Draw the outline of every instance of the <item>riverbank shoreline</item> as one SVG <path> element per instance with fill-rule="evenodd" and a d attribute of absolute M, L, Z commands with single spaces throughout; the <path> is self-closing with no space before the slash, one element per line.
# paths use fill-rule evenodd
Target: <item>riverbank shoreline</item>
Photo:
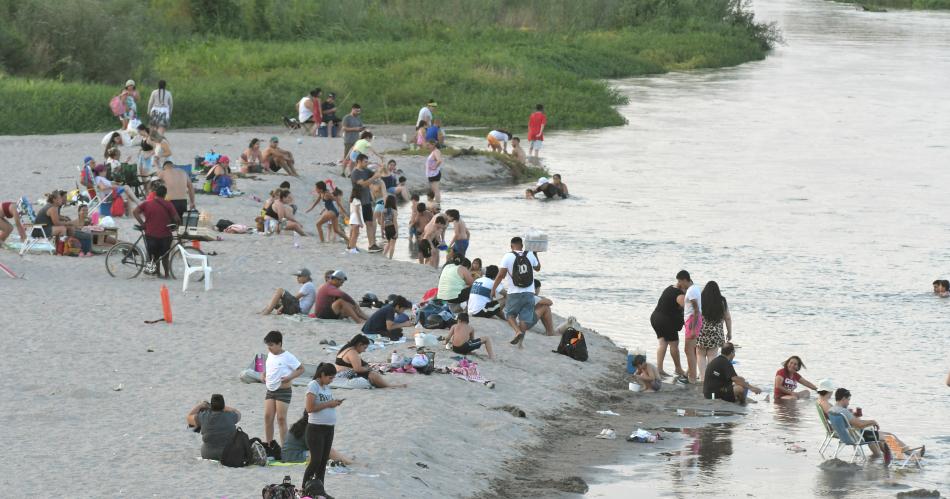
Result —
<path fill-rule="evenodd" d="M 0 260 L 25 279 L 3 280 L 8 296 L 5 318 L 26 334 L 5 336 L 0 345 L 17 353 L 21 365 L 53 365 L 70 376 L 37 377 L 0 388 L 0 396 L 23 411 L 5 414 L 1 432 L 10 440 L 12 453 L 26 457 L 10 464 L 0 485 L 10 490 L 45 487 L 69 491 L 74 496 L 248 497 L 287 474 L 299 485 L 304 466 L 231 469 L 198 458 L 201 437 L 185 429 L 184 417 L 191 406 L 217 392 L 242 413 L 241 427 L 252 436 L 263 437 L 263 386 L 243 383 L 238 375 L 263 350 L 262 338 L 270 329 L 284 332 L 284 347 L 306 363 L 333 362 L 334 353 L 321 339 L 341 345 L 360 330 L 354 323 L 255 315 L 278 286 L 296 292 L 292 272 L 306 266 L 318 277 L 327 269 L 344 269 L 350 277 L 343 290 L 358 298 L 368 291 L 383 297 L 395 292 L 416 301 L 437 282 L 438 270 L 369 254 L 347 255 L 340 246 L 300 237 L 298 248 L 290 236 L 224 235 L 220 241 L 203 242 L 202 249 L 213 254 L 214 286 L 208 293 L 195 286 L 182 293 L 179 281 L 163 281 L 145 275 L 126 281 L 107 276 L 102 256 L 80 259 L 32 253 L 20 259 L 11 250 L 0 252 Z M 348 475 L 328 475 L 327 490 L 340 497 L 379 497 L 399 493 L 459 498 L 489 488 L 489 479 L 502 473 L 506 463 L 522 458 L 519 443 L 541 445 L 541 431 L 567 407 L 584 403 L 573 386 L 610 378 L 612 366 L 623 364 L 623 353 L 608 339 L 591 332 L 587 338 L 592 361 L 581 363 L 553 353 L 560 338 L 530 333 L 522 350 L 509 345 L 512 330 L 500 320 L 472 319 L 477 335 L 493 339 L 498 360 L 472 356 L 493 388 L 443 375 L 388 374 L 386 381 L 410 384 L 408 389 L 334 391 L 347 402 L 341 407 L 334 447 L 357 462 Z M 277 134 L 283 146 L 296 152 L 302 179 L 270 174 L 238 179 L 239 198 L 197 195 L 197 206 L 213 220 L 224 218 L 250 226 L 269 190 L 288 180 L 308 231 L 317 213 L 305 214 L 314 180 L 331 177 L 346 187 L 349 181 L 337 177 L 336 155 L 342 153 L 342 141 L 304 138 L 301 144 L 284 131 L 171 131 L 168 135 L 175 158 L 190 157 L 211 149 L 235 159 L 250 138 Z M 84 154 L 100 156 L 100 133 L 57 136 L 0 137 L 0 153 L 16 166 L 0 190 L 0 199 L 36 198 L 53 189 L 71 189 L 79 175 L 75 166 Z M 507 169 L 480 161 L 446 166 L 448 185 L 462 187 L 507 174 Z M 173 324 L 144 324 L 160 316 L 159 286 L 169 286 L 174 320 Z M 386 362 L 393 351 L 405 356 L 415 350 L 404 343 L 365 354 L 369 362 Z M 303 387 L 296 387 L 287 420 L 292 423 L 302 411 Z M 407 175 L 422 183 L 422 160 L 406 159 Z M 134 240 L 131 219 L 117 218 L 120 240 Z M 453 365 L 452 353 L 437 348 L 436 366 Z M 14 438 L 39 424 L 44 430 L 30 440 Z M 384 135 L 377 141 L 380 148 L 400 142 Z M 505 252 L 500 247 L 497 254 L 479 255 L 491 262 Z M 65 406 L 73 416 L 67 419 L 58 416 Z M 75 217 L 75 207 L 65 207 L 63 214 Z"/>

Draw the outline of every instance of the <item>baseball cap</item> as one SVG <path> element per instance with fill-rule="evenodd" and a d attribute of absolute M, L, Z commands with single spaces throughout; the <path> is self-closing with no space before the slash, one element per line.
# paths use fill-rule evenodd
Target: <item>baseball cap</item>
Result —
<path fill-rule="evenodd" d="M 430 99 L 427 104 L 427 106 L 429 106 L 438 107 L 438 103 L 433 99 Z"/>
<path fill-rule="evenodd" d="M 347 281 L 347 276 L 345 272 L 341 270 L 336 270 L 330 275 L 331 279 L 335 279 L 343 281 Z"/>
<path fill-rule="evenodd" d="M 300 269 L 296 271 L 293 275 L 299 277 L 311 277 L 311 273 L 309 269 L 305 268 L 300 268 Z"/>
<path fill-rule="evenodd" d="M 823 391 L 834 392 L 836 389 L 835 383 L 829 378 L 826 378 L 819 381 L 818 386 L 817 384 L 818 391 Z"/>
<path fill-rule="evenodd" d="M 277 136 L 273 136 L 270 138 L 270 142 L 273 143 L 277 143 L 279 142 L 279 138 Z"/>

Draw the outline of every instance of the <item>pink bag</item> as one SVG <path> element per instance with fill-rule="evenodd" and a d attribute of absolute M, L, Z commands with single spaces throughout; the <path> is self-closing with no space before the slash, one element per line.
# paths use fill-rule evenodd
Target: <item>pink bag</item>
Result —
<path fill-rule="evenodd" d="M 110 108 L 114 116 L 120 116 L 125 113 L 126 107 L 124 101 L 121 97 L 117 95 L 112 98 L 110 102 Z"/>

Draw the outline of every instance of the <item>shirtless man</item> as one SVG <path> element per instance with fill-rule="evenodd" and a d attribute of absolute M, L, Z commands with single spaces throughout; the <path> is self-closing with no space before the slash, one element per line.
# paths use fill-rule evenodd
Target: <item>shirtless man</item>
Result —
<path fill-rule="evenodd" d="M 262 163 L 276 174 L 282 168 L 291 176 L 300 177 L 294 166 L 294 158 L 291 152 L 278 147 L 279 141 L 278 137 L 272 136 L 268 146 L 262 153 Z"/>
<path fill-rule="evenodd" d="M 421 251 L 418 251 L 422 238 L 423 233 L 426 227 L 432 219 L 434 215 L 428 210 L 426 204 L 420 202 L 416 204 L 415 209 L 411 215 L 409 224 L 411 229 L 415 234 L 417 253 L 417 257 L 420 264 L 426 263 Z"/>
<path fill-rule="evenodd" d="M 451 209 L 446 211 L 445 215 L 448 222 L 453 223 L 453 237 L 449 245 L 451 252 L 446 258 L 450 261 L 454 255 L 464 257 L 467 251 L 469 245 L 470 233 L 465 223 L 461 220 L 459 210 Z"/>
<path fill-rule="evenodd" d="M 521 163 L 525 163 L 527 159 L 527 155 L 520 145 L 520 137 L 513 137 L 511 142 L 512 144 L 511 152 L 508 154 L 514 159 Z"/>
<path fill-rule="evenodd" d="M 165 199 L 171 202 L 179 216 L 183 221 L 185 211 L 195 209 L 195 196 L 193 184 L 187 173 L 179 168 L 175 168 L 174 164 L 170 161 L 166 161 L 163 165 L 162 169 L 158 174 L 158 180 L 162 181 L 166 187 L 167 193 Z"/>
<path fill-rule="evenodd" d="M 442 215 L 438 215 L 433 218 L 425 227 L 419 242 L 421 263 L 427 263 L 434 268 L 438 268 L 439 264 L 439 246 L 444 242 L 444 235 L 447 225 L 446 218 Z"/>
<path fill-rule="evenodd" d="M 474 334 L 475 330 L 469 323 L 469 317 L 467 313 L 460 313 L 457 317 L 458 322 L 452 326 L 446 339 L 446 343 L 451 345 L 452 349 L 456 354 L 465 355 L 469 354 L 478 349 L 484 344 L 489 360 L 494 360 L 493 348 L 491 338 L 487 337 L 475 338 Z"/>

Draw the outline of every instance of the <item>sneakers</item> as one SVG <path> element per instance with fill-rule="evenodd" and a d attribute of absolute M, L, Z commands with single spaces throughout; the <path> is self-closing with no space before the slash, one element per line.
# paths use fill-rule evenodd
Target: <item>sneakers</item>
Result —
<path fill-rule="evenodd" d="M 345 253 L 350 254 L 357 254 L 360 252 L 357 248 L 353 247 L 355 248 L 351 248 L 345 251 Z"/>
<path fill-rule="evenodd" d="M 378 253 L 384 251 L 380 247 L 374 244 L 375 245 L 370 246 L 367 251 L 370 253 Z"/>
<path fill-rule="evenodd" d="M 251 444 L 252 459 L 251 462 L 256 465 L 262 466 L 266 466 L 267 462 L 267 453 L 263 445 L 258 441 L 256 441 Z"/>
<path fill-rule="evenodd" d="M 612 440 L 616 439 L 616 433 L 614 429 L 603 429 L 595 438 Z"/>

